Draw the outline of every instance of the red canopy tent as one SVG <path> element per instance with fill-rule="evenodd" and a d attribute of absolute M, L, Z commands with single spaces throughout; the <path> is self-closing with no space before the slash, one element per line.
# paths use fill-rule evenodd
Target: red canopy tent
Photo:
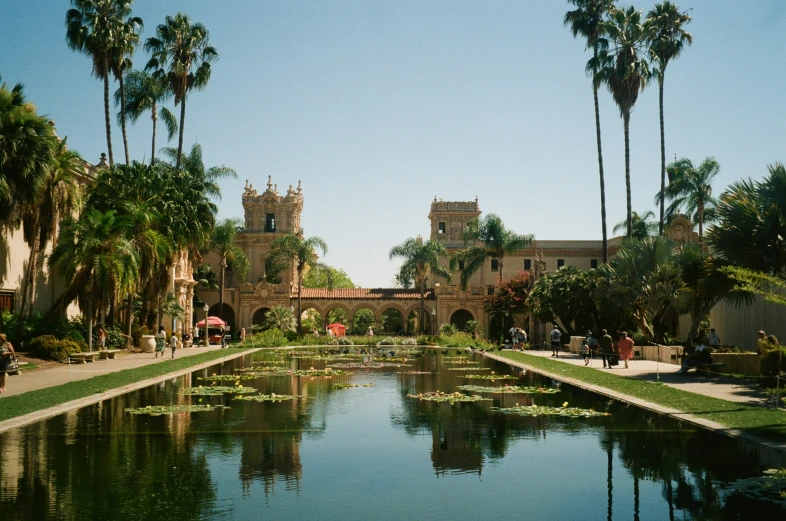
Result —
<path fill-rule="evenodd" d="M 333 336 L 337 337 L 341 337 L 345 336 L 346 328 L 347 327 L 340 323 L 335 323 L 327 326 L 327 330 L 328 329 L 333 332 Z"/>
<path fill-rule="evenodd" d="M 208 320 L 208 327 L 224 327 L 227 323 L 218 317 L 213 316 L 209 316 L 207 320 Z M 197 322 L 196 326 L 200 328 L 204 328 L 205 324 L 205 320 L 204 319 L 198 322 Z"/>

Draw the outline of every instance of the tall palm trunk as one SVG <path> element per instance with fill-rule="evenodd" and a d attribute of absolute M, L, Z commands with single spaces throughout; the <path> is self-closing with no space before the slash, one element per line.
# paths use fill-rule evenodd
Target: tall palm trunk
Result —
<path fill-rule="evenodd" d="M 121 98 L 120 102 L 121 120 L 121 126 L 124 148 L 126 165 L 130 165 L 130 160 L 126 128 L 126 98 L 124 86 L 124 74 L 121 72 L 118 78 Z"/>
<path fill-rule="evenodd" d="M 157 112 L 157 105 L 155 100 L 153 100 L 152 107 L 152 119 L 153 123 L 152 138 L 151 161 L 151 165 L 153 164 L 155 156 L 156 148 L 156 143 L 157 117 L 158 119 Z"/>
<path fill-rule="evenodd" d="M 184 95 L 181 101 L 180 129 L 179 127 L 178 153 L 176 163 L 176 170 L 179 170 L 181 163 L 181 159 L 183 147 L 184 131 L 184 122 L 186 110 L 186 98 Z"/>
<path fill-rule="evenodd" d="M 134 295 L 132 290 L 128 295 L 127 299 L 128 301 L 128 305 L 126 319 L 126 347 L 128 348 L 132 347 L 132 333 L 133 319 L 134 299 Z"/>
<path fill-rule="evenodd" d="M 90 294 L 87 307 L 88 333 L 88 343 L 89 351 L 92 352 L 93 348 L 93 298 Z"/>
<path fill-rule="evenodd" d="M 221 264 L 220 279 L 219 283 L 220 287 L 219 302 L 219 306 L 218 317 L 223 321 L 224 297 L 225 273 L 226 264 L 226 260 L 222 256 Z"/>
<path fill-rule="evenodd" d="M 664 112 L 663 94 L 664 90 L 663 86 L 665 69 L 664 67 L 658 79 L 659 87 L 659 102 L 660 124 L 661 154 L 661 169 L 660 210 L 659 235 L 664 235 L 665 219 L 665 188 L 666 170 L 665 147 Z"/>
<path fill-rule="evenodd" d="M 109 72 L 108 59 L 104 58 L 104 69 L 105 73 L 103 78 L 104 86 L 104 103 L 105 119 L 107 143 L 107 150 L 110 168 L 114 166 L 113 151 L 111 141 L 111 121 L 110 116 L 109 93 Z"/>
<path fill-rule="evenodd" d="M 41 245 L 40 234 L 36 231 L 30 254 L 29 267 L 28 291 L 27 302 L 28 307 L 27 312 L 27 316 L 31 316 L 33 309 L 33 304 L 36 291 L 38 267 L 38 260 L 41 254 Z M 20 310 L 20 315 L 22 315 Z"/>
<path fill-rule="evenodd" d="M 424 310 L 425 302 L 424 304 L 425 296 L 425 279 L 421 279 L 420 284 L 420 312 L 419 321 L 420 325 L 419 329 L 421 334 L 425 334 L 424 328 L 425 324 L 424 319 Z M 433 324 L 432 329 L 433 331 Z"/>
<path fill-rule="evenodd" d="M 626 110 L 623 116 L 624 124 L 625 165 L 626 196 L 627 206 L 627 237 L 632 237 L 632 210 L 631 195 L 630 172 L 630 155 L 629 132 L 630 112 Z"/>
<path fill-rule="evenodd" d="M 703 248 L 703 231 L 704 209 L 704 205 L 703 200 L 699 200 L 697 211 L 698 209 L 699 227 L 699 245 Z"/>
<path fill-rule="evenodd" d="M 600 184 L 601 209 L 602 231 L 602 255 L 604 264 L 608 262 L 608 246 L 606 218 L 605 195 L 605 183 L 603 163 L 601 137 L 601 130 L 599 113 L 598 90 L 597 86 L 593 86 L 593 92 L 595 112 L 596 128 L 596 135 L 598 155 L 598 160 Z"/>

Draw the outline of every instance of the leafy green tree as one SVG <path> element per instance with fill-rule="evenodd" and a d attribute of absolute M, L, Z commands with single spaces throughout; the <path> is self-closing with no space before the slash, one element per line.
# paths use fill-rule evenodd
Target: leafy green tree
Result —
<path fill-rule="evenodd" d="M 652 70 L 658 81 L 661 148 L 661 184 L 660 193 L 666 193 L 666 169 L 665 146 L 664 108 L 664 83 L 666 68 L 670 61 L 679 56 L 686 44 L 691 45 L 693 40 L 692 35 L 684 30 L 684 26 L 691 22 L 691 17 L 685 12 L 680 12 L 677 5 L 668 0 L 655 6 L 647 15 L 645 22 L 649 27 L 651 31 L 648 42 L 650 55 L 656 67 Z M 663 235 L 665 221 L 664 202 L 661 198 L 660 207 L 659 234 Z"/>
<path fill-rule="evenodd" d="M 277 274 L 274 270 L 294 262 L 298 277 L 298 300 L 297 313 L 298 333 L 302 334 L 302 305 L 301 300 L 304 283 L 304 274 L 307 268 L 313 270 L 324 270 L 326 266 L 318 262 L 317 250 L 327 255 L 327 246 L 324 240 L 318 237 L 303 238 L 302 235 L 289 234 L 275 238 L 272 242 L 269 255 L 266 261 L 266 273 L 273 276 Z"/>
<path fill-rule="evenodd" d="M 404 287 L 408 287 L 414 282 L 420 294 L 420 302 L 419 321 L 422 334 L 424 325 L 425 291 L 427 283 L 431 274 L 442 277 L 451 282 L 452 273 L 441 263 L 441 259 L 447 256 L 447 251 L 443 245 L 435 241 L 428 240 L 424 242 L 421 238 L 409 238 L 401 244 L 393 247 L 389 253 L 389 259 L 402 258 L 404 262 L 399 269 L 396 278 Z"/>
<path fill-rule="evenodd" d="M 665 191 L 657 194 L 655 201 L 662 205 L 665 199 L 670 200 L 670 205 L 666 212 L 667 218 L 681 212 L 687 212 L 691 219 L 699 224 L 699 242 L 703 244 L 703 233 L 705 222 L 714 220 L 716 216 L 716 208 L 717 202 L 712 193 L 712 182 L 719 172 L 720 166 L 714 158 L 708 156 L 696 169 L 689 159 L 683 158 L 668 165 L 667 170 L 669 174 L 670 182 Z M 661 196 L 665 192 L 665 197 Z"/>
<path fill-rule="evenodd" d="M 363 308 L 356 311 L 353 316 L 351 332 L 355 335 L 361 335 L 365 334 L 369 327 L 376 328 L 376 324 L 375 322 L 376 318 L 374 312 L 368 308 Z"/>
<path fill-rule="evenodd" d="M 610 60 L 604 60 L 605 66 L 599 74 L 608 87 L 623 119 L 625 148 L 625 171 L 628 227 L 627 236 L 632 237 L 632 220 L 630 166 L 630 147 L 629 142 L 630 116 L 639 94 L 648 82 L 650 75 L 648 63 L 645 57 L 645 45 L 651 31 L 642 21 L 642 13 L 631 6 L 626 9 L 615 8 L 610 11 L 609 19 L 601 23 L 601 29 L 610 41 L 609 55 Z"/>
<path fill-rule="evenodd" d="M 243 228 L 243 224 L 242 220 L 236 218 L 234 219 L 226 219 L 214 227 L 211 234 L 209 248 L 219 256 L 220 260 L 219 283 L 219 318 L 223 318 L 224 293 L 226 268 L 230 262 L 233 266 L 233 270 L 242 280 L 248 272 L 249 266 L 249 261 L 242 249 L 236 246 L 236 240 L 237 232 Z"/>
<path fill-rule="evenodd" d="M 564 328 L 563 332 L 569 336 L 583 335 L 588 329 L 595 330 L 601 321 L 596 302 L 595 294 L 597 290 L 598 278 L 594 270 L 583 271 L 574 266 L 564 266 L 555 272 L 543 274 L 534 284 L 526 300 L 526 304 L 533 317 L 541 321 L 556 323 L 558 319 Z"/>
<path fill-rule="evenodd" d="M 515 276 L 499 285 L 494 295 L 490 295 L 485 298 L 485 308 L 491 315 L 508 314 L 511 316 L 525 314 L 528 310 L 527 300 L 533 284 L 532 275 L 529 271 L 520 271 Z"/>
<path fill-rule="evenodd" d="M 482 337 L 483 333 L 483 327 L 482 323 L 474 320 L 468 320 L 465 325 L 464 330 L 467 333 L 471 334 L 475 338 Z"/>
<path fill-rule="evenodd" d="M 111 140 L 111 124 L 109 98 L 109 76 L 113 70 L 111 61 L 117 54 L 117 37 L 124 32 L 125 20 L 130 14 L 133 0 L 71 0 L 73 8 L 66 12 L 66 40 L 69 48 L 84 53 L 92 59 L 94 76 L 103 81 L 104 91 L 104 105 L 107 147 L 110 167 L 115 165 Z"/>
<path fill-rule="evenodd" d="M 601 306 L 611 308 L 626 315 L 641 331 L 646 337 L 661 342 L 674 317 L 688 311 L 691 301 L 691 292 L 682 278 L 682 271 L 678 261 L 678 251 L 676 246 L 671 240 L 657 236 L 641 240 L 632 238 L 624 241 L 619 251 L 609 264 L 603 265 L 598 269 L 601 276 L 596 294 Z"/>
<path fill-rule="evenodd" d="M 207 85 L 211 74 L 211 62 L 219 58 L 215 48 L 209 45 L 209 31 L 200 23 L 192 23 L 188 16 L 179 13 L 173 17 L 167 16 L 164 24 L 160 24 L 156 30 L 156 36 L 146 40 L 145 49 L 153 54 L 146 66 L 146 70 L 152 70 L 155 78 L 166 81 L 174 95 L 175 106 L 180 105 L 180 115 L 179 134 L 176 163 L 176 169 L 180 169 L 183 147 L 184 126 L 186 110 L 186 101 L 188 93 L 193 90 L 201 90 Z"/>
<path fill-rule="evenodd" d="M 135 122 L 147 111 L 151 111 L 152 126 L 151 163 L 155 160 L 156 148 L 157 126 L 158 119 L 162 120 L 167 130 L 167 139 L 170 140 L 177 133 L 178 127 L 177 119 L 168 108 L 159 105 L 171 98 L 172 93 L 167 84 L 144 71 L 132 71 L 125 78 L 124 88 L 116 91 L 114 97 L 116 106 L 125 107 L 125 111 L 118 112 L 118 121 L 122 122 L 126 116 L 131 122 Z"/>
<path fill-rule="evenodd" d="M 343 269 L 325 265 L 323 270 L 308 270 L 304 277 L 304 288 L 355 288 L 357 287 Z"/>
<path fill-rule="evenodd" d="M 653 211 L 647 211 L 641 214 L 637 212 L 633 211 L 631 217 L 631 237 L 638 239 L 644 239 L 650 236 L 657 235 L 658 229 L 658 223 L 654 221 L 655 215 Z M 627 219 L 615 224 L 613 231 L 615 233 L 628 230 L 628 221 Z"/>
<path fill-rule="evenodd" d="M 608 249 L 606 219 L 605 188 L 598 95 L 598 90 L 602 82 L 602 73 L 603 65 L 601 58 L 609 56 L 605 54 L 599 54 L 599 50 L 607 48 L 608 42 L 601 35 L 601 24 L 614 6 L 614 0 L 569 0 L 577 9 L 565 13 L 564 24 L 569 26 L 574 37 L 583 36 L 586 40 L 586 49 L 592 48 L 593 56 L 587 64 L 586 71 L 590 74 L 592 81 L 595 115 L 601 202 L 601 207 L 603 262 L 608 262 Z"/>
<path fill-rule="evenodd" d="M 28 316 L 32 311 L 32 303 L 35 296 L 40 262 L 47 244 L 51 241 L 57 242 L 56 233 L 59 222 L 66 217 L 71 215 L 80 209 L 82 200 L 78 177 L 84 172 L 85 164 L 81 157 L 76 151 L 68 150 L 65 138 L 57 143 L 53 163 L 47 170 L 35 201 L 31 204 L 26 205 L 22 213 L 23 235 L 30 248 L 30 254 L 27 267 L 27 274 L 22 289 L 22 300 L 19 313 L 24 317 L 26 308 Z"/>
<path fill-rule="evenodd" d="M 516 253 L 528 247 L 535 238 L 531 235 L 519 235 L 511 230 L 507 230 L 500 217 L 494 214 L 489 214 L 483 218 L 477 218 L 471 221 L 464 233 L 466 247 L 455 252 L 450 259 L 450 269 L 455 270 L 458 266 L 459 261 L 464 261 L 464 267 L 460 276 L 460 286 L 465 289 L 471 277 L 484 265 L 486 258 L 495 259 L 498 263 L 499 283 L 503 281 L 504 258 L 506 254 Z"/>

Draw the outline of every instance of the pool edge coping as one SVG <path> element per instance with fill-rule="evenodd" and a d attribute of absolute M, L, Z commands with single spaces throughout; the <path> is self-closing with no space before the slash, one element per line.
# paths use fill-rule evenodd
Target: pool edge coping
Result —
<path fill-rule="evenodd" d="M 593 392 L 661 414 L 674 419 L 687 422 L 714 431 L 732 438 L 759 445 L 768 449 L 786 453 L 786 444 L 769 441 L 748 433 L 743 430 L 731 428 L 719 423 L 694 416 L 679 410 L 637 398 L 628 396 L 622 393 L 604 387 L 561 375 L 555 374 L 533 366 L 490 353 L 481 351 L 482 356 L 513 366 L 528 370 L 582 389 Z"/>
<path fill-rule="evenodd" d="M 81 398 L 6 420 L 0 422 L 0 433 L 5 432 L 56 416 L 63 413 L 90 405 L 152 385 L 218 364 L 251 354 L 264 348 L 246 348 L 243 352 L 231 354 L 166 374 L 136 382 Z"/>

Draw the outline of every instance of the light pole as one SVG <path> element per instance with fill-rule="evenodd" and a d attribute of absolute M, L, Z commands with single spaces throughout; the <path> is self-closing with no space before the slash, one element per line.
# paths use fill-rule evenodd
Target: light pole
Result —
<path fill-rule="evenodd" d="M 437 313 L 435 308 L 432 308 L 432 313 L 431 311 L 432 317 L 432 334 L 436 336 L 436 313 Z"/>
<path fill-rule="evenodd" d="M 204 343 L 205 347 L 209 347 L 208 326 L 208 315 L 209 307 L 207 303 L 205 303 L 203 307 L 203 309 L 205 313 L 205 336 Z"/>

